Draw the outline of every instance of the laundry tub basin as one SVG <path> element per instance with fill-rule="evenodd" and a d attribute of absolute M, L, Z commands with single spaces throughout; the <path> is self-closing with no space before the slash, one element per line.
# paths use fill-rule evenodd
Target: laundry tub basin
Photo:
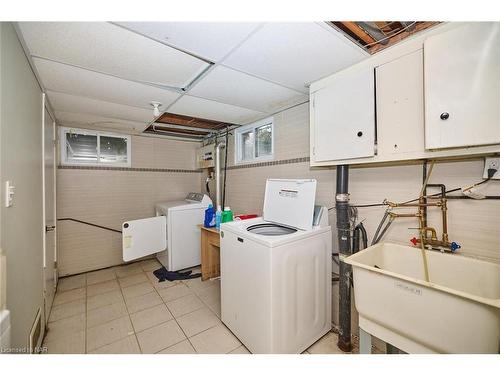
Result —
<path fill-rule="evenodd" d="M 359 326 L 365 331 L 409 353 L 500 353 L 500 264 L 455 254 L 448 254 L 426 249 L 430 283 L 425 280 L 423 257 L 420 249 L 391 243 L 380 243 L 346 258 L 345 262 L 352 265 L 353 271 L 355 303 L 359 316 Z"/>

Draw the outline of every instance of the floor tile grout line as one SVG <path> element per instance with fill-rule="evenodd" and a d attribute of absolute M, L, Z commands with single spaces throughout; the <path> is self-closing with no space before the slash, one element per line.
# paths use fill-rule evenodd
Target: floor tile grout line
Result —
<path fill-rule="evenodd" d="M 68 318 L 70 318 L 81 314 L 83 313 L 78 313 L 71 315 L 67 316 L 54 320 L 50 320 L 50 316 L 49 314 L 49 319 L 48 324 Z M 67 304 L 77 302 L 85 299 L 82 298 L 75 301 L 72 301 L 65 304 Z M 59 305 L 57 306 L 60 306 L 65 305 L 63 304 Z M 51 315 L 52 313 L 52 308 L 51 310 Z"/>
<path fill-rule="evenodd" d="M 195 334 L 190 337 L 183 331 L 186 336 L 189 343 L 197 354 L 200 354 L 196 349 L 195 345 L 191 342 L 191 338 L 192 338 L 202 333 L 207 331 L 212 328 L 213 328 L 218 325 L 217 323 L 217 325 L 210 327 Z M 207 308 L 214 314 L 219 321 L 220 324 L 223 324 L 222 320 L 215 314 L 205 302 L 198 297 L 202 302 L 205 306 Z M 182 331 L 182 329 L 181 325 L 177 322 L 177 318 L 174 317 L 174 318 L 181 329 Z M 202 309 L 203 307 L 201 308 L 193 311 L 191 312 L 197 311 Z M 185 314 L 178 317 L 179 318 L 186 315 L 188 314 Z"/>
<path fill-rule="evenodd" d="M 192 311 L 181 315 L 177 317 L 174 316 L 168 307 L 166 302 L 162 299 L 158 289 L 154 287 L 153 281 L 148 277 L 147 273 L 152 271 L 147 271 L 141 268 L 141 272 L 146 274 L 149 283 L 153 285 L 154 292 L 159 296 L 163 303 L 147 308 L 151 308 L 163 304 L 171 314 L 172 318 L 147 329 L 153 328 L 164 323 L 174 320 L 175 322 L 182 332 L 185 338 L 156 352 L 157 353 L 172 347 L 186 340 L 195 353 L 199 353 L 190 339 L 218 326 L 221 326 L 227 328 L 220 318 L 211 306 L 201 298 L 195 291 L 199 291 L 198 288 L 190 288 L 187 284 L 182 281 L 179 282 L 188 287 L 192 292 L 191 294 L 178 298 L 181 298 L 192 295 L 196 296 L 201 301 L 203 306 Z M 195 334 L 190 337 L 188 337 L 186 333 L 177 320 L 191 313 L 204 309 L 202 308 L 208 308 L 208 310 L 216 316 L 218 323 Z M 88 322 L 88 313 L 93 310 L 108 306 L 111 304 L 104 305 L 88 311 L 88 298 L 87 281 L 86 279 L 87 273 L 85 273 L 85 297 L 73 301 L 69 301 L 58 305 L 57 306 L 76 302 L 81 300 L 85 300 L 85 310 L 83 313 L 75 314 L 51 321 L 49 323 L 54 323 L 65 319 L 69 319 L 79 315 L 84 315 L 85 321 L 85 328 L 83 332 L 84 338 L 84 352 L 88 354 L 87 339 L 87 330 L 89 329 Z M 137 333 L 145 331 L 136 332 L 131 319 L 131 314 L 126 303 L 125 297 L 123 293 L 123 289 L 119 283 L 118 278 L 115 271 L 113 270 L 115 278 L 111 280 L 117 280 L 119 285 L 120 294 L 122 297 L 122 301 L 128 314 L 101 324 L 109 323 L 114 320 L 121 319 L 127 316 L 134 331 L 135 340 L 142 354 L 142 349 L 138 340 Z M 126 339 L 133 334 L 125 336 L 106 344 L 93 349 L 94 351 L 122 340 Z M 225 353 L 230 353 L 241 347 L 247 348 L 236 338 L 239 343 L 239 345 Z M 59 292 L 61 293 L 80 288 L 78 287 L 67 290 L 61 291 Z M 203 290 L 214 286 L 208 286 L 199 290 Z M 317 341 L 315 344 L 329 334 L 328 332 L 327 334 Z M 76 331 L 71 334 L 79 333 L 83 331 Z M 307 348 L 305 352 L 310 353 Z M 136 313 L 147 309 L 137 311 Z M 90 328 L 98 327 L 98 325 Z M 106 292 L 98 294 L 105 294 Z M 140 297 L 140 295 L 135 297 Z"/>
<path fill-rule="evenodd" d="M 95 351 L 106 346 L 110 345 L 127 338 L 131 336 L 132 336 L 132 334 L 128 334 L 127 336 L 121 337 L 115 340 L 100 346 L 94 348 L 92 351 Z M 113 321 L 123 318 L 127 316 L 123 316 L 103 324 L 107 324 Z M 134 332 L 133 336 L 136 336 L 135 331 Z M 92 327 L 90 328 L 93 328 L 98 327 L 96 326 Z M 130 321 L 130 317 L 128 315 L 129 319 Z M 141 353 L 142 355 L 142 350 Z M 88 354 L 90 353 L 85 353 Z M 140 346 L 139 347 L 140 349 Z"/>
<path fill-rule="evenodd" d="M 93 351 L 95 351 L 108 345 L 111 345 L 132 335 L 127 335 L 118 339 L 101 346 L 94 348 Z M 120 287 L 119 289 L 121 294 L 128 314 L 127 316 L 131 325 L 133 329 L 133 324 L 131 320 L 129 311 L 125 301 L 125 298 L 121 289 Z M 116 320 L 121 319 L 125 317 L 125 315 L 107 322 L 95 326 L 90 328 L 100 327 L 99 326 L 101 325 L 108 324 Z M 136 340 L 142 355 L 142 350 L 138 341 L 136 337 L 136 339 Z M 102 307 L 109 306 L 110 304 L 102 306 Z M 136 335 L 135 330 L 134 331 L 134 335 L 135 337 Z M 87 351 L 86 352 L 86 354 L 90 354 Z M 116 272 L 115 275 L 117 277 Z"/>
<path fill-rule="evenodd" d="M 149 327 L 139 332 L 136 332 L 134 327 L 134 330 L 137 339 L 137 334 L 138 334 L 152 328 L 157 327 L 169 321 L 174 320 L 177 325 L 181 330 L 185 337 L 185 339 L 173 344 L 161 349 L 154 353 L 159 353 L 159 352 L 167 349 L 185 340 L 187 340 L 197 354 L 196 349 L 193 344 L 190 340 L 190 338 L 179 323 L 177 319 L 196 311 L 198 311 L 204 308 L 208 308 L 212 312 L 219 322 L 215 325 L 201 331 L 190 337 L 193 337 L 219 325 L 224 325 L 220 319 L 201 298 L 194 293 L 194 292 L 189 295 L 184 296 L 168 302 L 171 302 L 187 296 L 193 295 L 201 301 L 204 306 L 203 306 L 188 313 L 183 314 L 177 317 L 176 318 L 168 307 L 167 304 L 163 299 L 156 288 L 154 288 L 157 293 L 165 306 L 171 315 L 172 319 L 159 323 L 151 327 Z M 159 306 L 157 305 L 138 311 L 143 311 L 153 307 Z M 182 279 L 181 281 L 182 284 L 189 288 L 186 284 L 182 283 Z M 148 280 L 152 283 L 149 277 Z M 148 272 L 147 270 L 143 272 Z M 171 288 L 169 287 L 164 289 Z"/>
<path fill-rule="evenodd" d="M 158 354 L 162 351 L 170 348 L 186 340 L 184 339 L 182 340 L 177 342 L 173 344 L 159 350 L 153 353 L 154 354 Z M 187 340 L 187 337 L 186 338 Z"/>
<path fill-rule="evenodd" d="M 165 307 L 172 317 L 172 319 L 163 322 L 148 328 L 140 332 L 146 331 L 145 330 L 153 328 L 170 321 L 174 320 L 177 325 L 181 330 L 183 333 L 186 339 L 188 339 L 187 335 L 185 333 L 182 328 L 177 321 L 160 294 L 158 290 L 154 286 L 153 282 L 147 277 L 147 271 L 143 271 L 146 273 L 146 276 L 151 284 L 152 284 L 155 291 Z M 173 346 L 185 340 L 182 340 L 178 342 L 164 348 L 163 348 L 153 354 L 156 354 Z"/>
<path fill-rule="evenodd" d="M 144 331 L 136 332 L 131 319 L 131 313 L 126 303 L 126 299 L 123 291 L 124 288 L 140 284 L 140 282 L 124 287 L 120 284 L 119 280 L 130 276 L 141 274 L 145 274 L 147 280 L 146 282 L 153 286 L 153 290 L 150 293 L 156 292 L 162 303 L 168 310 L 172 318 L 147 329 L 153 328 L 169 321 L 173 320 L 180 329 L 184 336 L 182 340 L 160 350 L 158 352 L 165 350 L 186 340 L 194 351 L 198 353 L 191 339 L 196 336 L 215 327 L 220 326 L 225 327 L 225 326 L 216 312 L 204 299 L 200 298 L 200 292 L 209 288 L 215 288 L 216 284 L 206 286 L 201 288 L 189 286 L 189 284 L 182 279 L 177 283 L 166 288 L 165 289 L 181 284 L 189 288 L 190 294 L 177 298 L 171 301 L 165 302 L 161 296 L 160 292 L 160 288 L 156 288 L 153 281 L 148 276 L 148 271 L 141 267 L 141 272 L 120 278 L 118 276 L 115 269 L 113 269 L 114 278 L 109 280 L 101 281 L 106 282 L 116 280 L 119 287 L 120 294 L 125 305 L 129 321 L 134 331 L 135 339 L 142 354 L 143 351 L 138 340 L 137 334 Z M 191 313 L 201 310 L 206 309 L 216 317 L 217 323 L 189 337 L 179 323 L 179 319 Z M 187 313 L 175 317 L 167 305 L 168 302 L 171 302 L 187 296 L 192 296 L 201 301 L 201 307 Z M 93 310 L 88 310 L 88 285 L 85 279 L 85 329 L 84 333 L 85 339 L 85 353 L 88 349 L 87 345 L 88 313 Z M 132 335 L 129 335 L 93 349 L 94 351 L 105 346 L 110 345 L 124 339 Z M 125 315 L 104 323 L 105 324 L 115 320 L 124 318 Z M 228 353 L 239 348 L 242 344 L 241 343 L 236 347 L 227 352 Z M 111 305 L 112 304 L 109 304 L 95 308 L 96 309 Z M 157 306 L 156 305 L 136 312 L 135 313 Z M 69 318 L 80 314 L 76 314 L 61 319 Z M 131 297 L 132 298 L 139 297 L 145 294 Z M 96 294 L 96 295 L 108 293 L 105 292 Z M 85 273 L 85 278 L 87 277 L 87 273 Z M 96 285 L 97 283 L 89 285 Z M 75 301 L 69 301 L 69 303 Z M 111 290 L 116 291 L 117 289 Z"/>
<path fill-rule="evenodd" d="M 154 286 L 153 282 L 147 276 L 147 272 L 149 271 L 142 271 L 145 273 L 148 280 L 152 285 L 154 290 L 162 302 L 162 303 L 165 307 L 172 317 L 172 319 L 163 322 L 143 330 L 144 331 L 140 331 L 143 332 L 149 329 L 153 328 L 170 321 L 174 320 L 177 325 L 181 330 L 186 338 L 187 339 L 188 338 L 176 320 L 174 316 L 166 304 L 159 292 Z M 163 348 L 153 354 L 156 354 L 173 346 L 185 340 L 182 340 L 178 342 L 164 348 Z M 140 332 L 136 332 L 136 338 L 138 342 L 137 334 Z M 142 354 L 142 349 L 140 346 L 141 352 Z M 144 310 L 140 310 L 142 311 L 146 310 L 145 308 Z"/>
<path fill-rule="evenodd" d="M 87 354 L 88 354 L 87 347 L 87 340 L 88 320 L 88 307 L 87 288 L 88 288 L 87 281 L 87 274 L 85 274 L 85 285 L 86 283 L 85 292 L 86 296 L 85 301 L 85 323 L 84 342 L 84 353 Z"/>
<path fill-rule="evenodd" d="M 143 351 L 136 334 L 134 326 L 132 320 L 130 316 L 131 315 L 128 307 L 126 301 L 122 288 L 120 286 L 120 292 L 122 296 L 124 304 L 125 304 L 125 309 L 126 309 L 128 314 L 128 318 L 133 330 L 134 330 L 134 334 L 140 353 L 143 354 Z M 127 337 L 130 336 L 129 334 Z M 115 273 L 116 275 L 116 272 Z"/>

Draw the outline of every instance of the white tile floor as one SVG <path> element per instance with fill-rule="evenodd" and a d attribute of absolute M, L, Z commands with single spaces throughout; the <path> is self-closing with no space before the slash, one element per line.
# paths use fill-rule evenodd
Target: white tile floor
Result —
<path fill-rule="evenodd" d="M 222 353 L 248 354 L 248 351 L 220 320 L 220 281 L 208 281 L 202 282 L 200 278 L 180 281 L 159 283 L 152 272 L 161 266 L 156 260 L 151 259 L 131 264 L 60 279 L 43 345 L 49 353 L 100 353 L 117 354 L 136 353 L 183 354 L 206 353 Z M 316 354 L 341 353 L 336 346 L 337 338 L 334 333 L 328 333 L 304 353 Z"/>

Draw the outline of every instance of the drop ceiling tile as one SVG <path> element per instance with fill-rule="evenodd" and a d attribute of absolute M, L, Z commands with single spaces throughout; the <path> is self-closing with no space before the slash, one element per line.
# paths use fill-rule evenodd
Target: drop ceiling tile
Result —
<path fill-rule="evenodd" d="M 222 66 L 217 66 L 188 91 L 195 96 L 213 100 L 258 111 L 269 113 L 306 100 L 308 97 L 302 93 L 275 84 Z"/>
<path fill-rule="evenodd" d="M 100 130 L 125 133 L 130 134 L 139 134 L 146 128 L 147 124 L 142 123 L 110 118 L 87 114 L 66 112 L 62 111 L 55 111 L 55 115 L 57 120 L 57 124 L 62 126 Z"/>
<path fill-rule="evenodd" d="M 168 46 L 115 25 L 103 22 L 20 22 L 19 26 L 31 54 L 117 76 L 127 79 L 176 87 L 185 87 L 206 68 L 210 65 L 197 58 Z"/>
<path fill-rule="evenodd" d="M 48 98 L 55 111 L 79 113 L 87 114 L 136 122 L 146 123 L 153 120 L 153 111 L 151 110 L 118 104 L 62 93 L 57 92 L 47 91 Z"/>
<path fill-rule="evenodd" d="M 214 62 L 219 61 L 240 43 L 254 30 L 261 24 L 257 23 L 232 22 L 122 22 L 118 24 L 129 29 L 167 43 L 168 44 L 197 55 Z"/>
<path fill-rule="evenodd" d="M 150 109 L 152 108 L 150 104 L 151 100 L 163 103 L 162 108 L 166 108 L 181 95 L 177 92 L 122 79 L 112 76 L 95 72 L 56 62 L 37 58 L 33 58 L 34 63 L 41 79 L 43 85 L 46 90 L 54 91 L 121 104 Z"/>
<path fill-rule="evenodd" d="M 217 102 L 201 98 L 185 95 L 171 107 L 168 110 L 168 112 L 178 114 L 225 122 L 240 124 L 244 124 L 265 116 L 267 114 L 232 105 Z"/>
<path fill-rule="evenodd" d="M 369 56 L 369 55 L 339 32 L 325 24 L 311 23 L 267 23 L 249 38 L 226 59 L 222 64 L 284 85 L 305 92 L 309 92 L 305 85 L 356 63 Z"/>

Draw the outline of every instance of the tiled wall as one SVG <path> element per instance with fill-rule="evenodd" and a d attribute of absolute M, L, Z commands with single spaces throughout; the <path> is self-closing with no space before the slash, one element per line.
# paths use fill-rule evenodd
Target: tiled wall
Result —
<path fill-rule="evenodd" d="M 236 213 L 261 213 L 263 204 L 265 183 L 267 178 L 314 178 L 318 180 L 317 203 L 330 207 L 334 206 L 336 169 L 310 168 L 307 159 L 300 159 L 293 163 L 254 166 L 250 168 L 229 168 L 227 178 L 227 202 Z M 500 250 L 497 239 L 497 233 L 500 226 L 500 200 L 492 201 L 450 200 L 448 214 L 450 239 L 459 243 L 463 246 L 461 253 L 500 259 Z M 385 198 L 396 201 L 404 201 L 418 196 L 422 182 L 422 162 L 406 165 L 351 168 L 349 186 L 352 204 L 360 204 L 381 202 Z M 278 114 L 275 118 L 275 133 L 276 161 L 288 160 L 296 158 L 307 158 L 309 154 L 309 121 L 308 105 L 305 104 Z M 465 161 L 436 163 L 430 179 L 430 183 L 444 183 L 449 188 L 464 186 L 482 180 L 483 161 L 479 159 Z M 406 244 L 417 233 L 413 228 L 418 225 L 415 219 L 400 219 L 394 223 L 385 236 L 385 240 Z M 371 240 L 373 234 L 384 212 L 384 208 L 359 208 L 359 219 L 363 221 Z M 493 181 L 481 187 L 481 192 L 491 195 L 500 195 L 500 182 Z M 338 250 L 335 226 L 335 212 L 331 209 L 330 217 L 333 233 L 332 239 L 334 252 Z M 435 210 L 429 210 L 429 224 L 440 228 L 440 217 Z M 230 137 L 229 146 L 228 165 L 234 165 L 234 142 Z M 334 288 L 334 322 L 338 321 L 337 292 Z"/>
<path fill-rule="evenodd" d="M 92 168 L 91 169 L 59 167 L 57 178 L 57 209 L 58 218 L 73 218 L 98 224 L 120 230 L 124 221 L 154 216 L 154 205 L 158 202 L 185 198 L 186 192 L 198 190 L 200 174 L 195 168 L 195 150 L 199 145 L 194 142 L 186 142 L 150 137 L 132 136 L 132 168 L 122 168 L 115 170 Z M 121 234 L 67 221 L 59 221 L 58 226 L 58 265 L 61 276 L 102 268 L 122 263 Z"/>

